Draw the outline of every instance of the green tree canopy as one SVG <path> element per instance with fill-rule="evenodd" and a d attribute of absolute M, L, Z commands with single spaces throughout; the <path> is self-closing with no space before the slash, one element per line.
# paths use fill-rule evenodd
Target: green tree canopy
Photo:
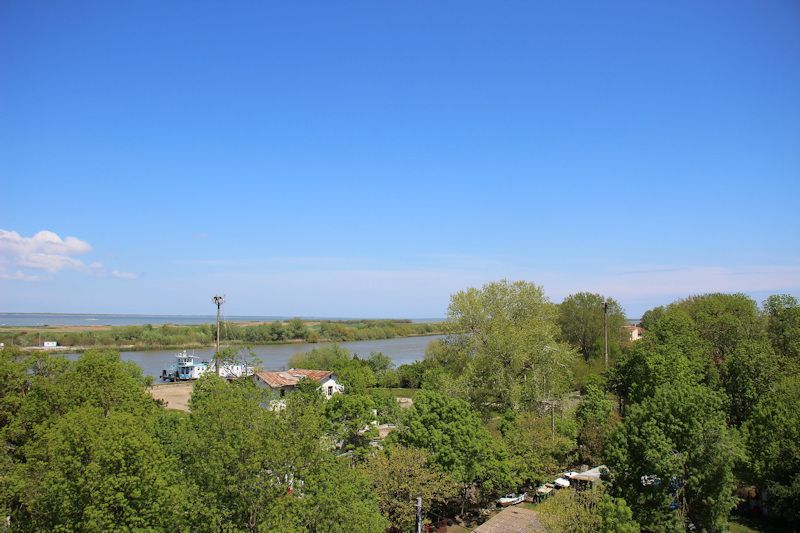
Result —
<path fill-rule="evenodd" d="M 592 356 L 602 355 L 604 347 L 604 333 L 605 317 L 604 304 L 608 304 L 608 327 L 609 351 L 619 351 L 619 346 L 627 339 L 627 334 L 624 328 L 627 322 L 622 306 L 614 299 L 593 293 L 581 292 L 568 296 L 558 307 L 557 321 L 561 331 L 561 338 L 570 344 L 587 360 Z M 597 351 L 599 345 L 601 352 Z"/>
<path fill-rule="evenodd" d="M 800 524 L 800 378 L 795 374 L 785 376 L 774 388 L 762 396 L 754 407 L 751 417 L 743 427 L 749 453 L 751 480 L 767 490 L 769 497 L 769 506 L 796 524 Z"/>
<path fill-rule="evenodd" d="M 138 418 L 130 413 L 115 411 L 107 413 L 98 407 L 84 405 L 59 418 L 24 447 L 25 461 L 17 470 L 20 507 L 12 516 L 13 524 L 20 529 L 55 531 L 103 531 L 137 529 L 182 529 L 190 525 L 190 519 L 199 520 L 205 517 L 201 502 L 191 500 L 191 490 L 178 472 L 177 463 L 166 455 Z"/>
<path fill-rule="evenodd" d="M 772 295 L 763 302 L 763 309 L 767 319 L 767 328 L 770 340 L 776 352 L 796 366 L 800 364 L 800 303 L 796 297 L 789 295 L 783 294 L 781 295 Z"/>
<path fill-rule="evenodd" d="M 452 295 L 448 313 L 455 330 L 464 333 L 454 334 L 452 343 L 465 353 L 470 362 L 464 374 L 465 390 L 472 405 L 483 412 L 536 407 L 541 400 L 560 396 L 570 384 L 569 363 L 573 360 L 574 352 L 556 339 L 559 332 L 554 320 L 556 309 L 545 296 L 541 287 L 522 281 L 512 282 L 504 281 L 487 284 L 481 289 L 472 288 Z"/>
<path fill-rule="evenodd" d="M 633 519 L 632 511 L 622 498 L 614 498 L 601 489 L 583 491 L 567 490 L 559 491 L 537 508 L 541 521 L 548 531 L 578 533 L 636 533 L 640 531 L 638 523 Z"/>
<path fill-rule="evenodd" d="M 458 486 L 448 474 L 444 472 L 438 464 L 431 462 L 427 451 L 399 446 L 392 446 L 371 457 L 362 468 L 370 479 L 373 491 L 377 494 L 382 514 L 388 518 L 391 527 L 396 531 L 408 531 L 413 529 L 415 514 L 415 501 L 417 497 L 423 498 L 423 509 L 438 508 L 458 495 Z"/>
<path fill-rule="evenodd" d="M 288 338 L 293 339 L 302 339 L 305 337 L 307 329 L 304 322 L 300 318 L 296 317 L 290 320 L 287 324 L 286 331 Z"/>
<path fill-rule="evenodd" d="M 462 500 L 465 504 L 470 489 L 477 489 L 483 499 L 491 497 L 509 488 L 512 482 L 505 452 L 491 436 L 478 415 L 466 402 L 430 391 L 422 391 L 415 396 L 413 408 L 408 411 L 401 429 L 392 435 L 404 446 L 427 450 L 430 454 L 430 461 L 439 465 L 462 486 Z"/>
<path fill-rule="evenodd" d="M 692 320 L 701 338 L 709 343 L 715 361 L 720 364 L 725 357 L 734 351 L 738 343 L 746 339 L 758 339 L 764 335 L 764 327 L 759 315 L 756 301 L 743 294 L 730 294 L 714 293 L 689 297 L 671 304 L 668 309 L 679 309 L 685 312 Z"/>
<path fill-rule="evenodd" d="M 733 466 L 743 456 L 735 433 L 728 429 L 721 395 L 701 385 L 675 383 L 668 386 L 659 387 L 652 396 L 631 407 L 622 424 L 618 425 L 608 439 L 605 454 L 612 476 L 614 492 L 625 499 L 633 509 L 635 517 L 647 530 L 661 530 L 681 522 L 681 516 L 671 509 L 676 507 L 699 528 L 718 530 L 726 526 L 728 514 L 735 504 Z"/>
<path fill-rule="evenodd" d="M 597 465 L 601 463 L 604 444 L 608 434 L 618 421 L 614 408 L 614 403 L 599 385 L 590 383 L 586 389 L 575 414 L 579 429 L 578 438 L 578 446 L 581 462 L 592 465 Z"/>

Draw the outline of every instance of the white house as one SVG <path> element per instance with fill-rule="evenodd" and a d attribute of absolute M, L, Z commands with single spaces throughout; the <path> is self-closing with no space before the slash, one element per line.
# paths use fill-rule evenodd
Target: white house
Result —
<path fill-rule="evenodd" d="M 301 369 L 295 369 L 293 368 L 285 371 L 264 371 L 254 373 L 254 379 L 256 384 L 261 387 L 267 387 L 274 391 L 277 391 L 282 398 L 288 390 L 290 392 L 297 388 L 297 385 L 301 379 L 306 378 L 316 381 L 320 384 L 320 389 L 327 399 L 331 398 L 335 394 L 345 391 L 343 385 L 339 384 L 335 374 L 330 371 Z"/>
<path fill-rule="evenodd" d="M 633 341 L 639 340 L 642 336 L 645 330 L 639 326 L 631 325 L 624 326 L 630 337 L 630 340 Z"/>

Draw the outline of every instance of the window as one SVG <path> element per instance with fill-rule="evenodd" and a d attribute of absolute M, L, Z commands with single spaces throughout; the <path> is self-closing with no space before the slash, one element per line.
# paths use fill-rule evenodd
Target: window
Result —
<path fill-rule="evenodd" d="M 332 396 L 333 392 L 333 387 L 334 386 L 330 385 L 328 387 L 328 396 Z"/>

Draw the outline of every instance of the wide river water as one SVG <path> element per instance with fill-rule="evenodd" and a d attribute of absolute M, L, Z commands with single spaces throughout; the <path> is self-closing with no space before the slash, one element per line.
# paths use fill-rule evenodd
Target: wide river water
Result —
<path fill-rule="evenodd" d="M 396 366 L 423 359 L 426 347 L 431 341 L 442 338 L 442 334 L 427 336 L 403 337 L 390 339 L 346 342 L 338 343 L 343 347 L 363 358 L 367 357 L 373 352 L 380 352 L 390 357 Z M 300 352 L 305 352 L 331 343 L 294 343 L 253 346 L 252 349 L 256 357 L 260 359 L 262 368 L 266 370 L 285 370 L 290 355 Z M 161 374 L 161 370 L 168 368 L 175 363 L 175 356 L 179 350 L 150 350 L 146 351 L 121 351 L 121 359 L 134 362 L 142 368 L 144 374 L 158 378 Z M 211 360 L 214 352 L 214 348 L 202 348 L 186 351 L 205 360 Z M 69 359 L 76 359 L 80 354 L 66 354 Z"/>

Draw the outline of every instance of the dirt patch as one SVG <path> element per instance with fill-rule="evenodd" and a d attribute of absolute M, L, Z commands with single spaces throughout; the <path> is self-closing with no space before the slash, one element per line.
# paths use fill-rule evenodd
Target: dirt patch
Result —
<path fill-rule="evenodd" d="M 178 383 L 157 384 L 149 388 L 149 392 L 155 399 L 165 402 L 165 408 L 172 409 L 188 412 L 189 410 L 188 403 L 193 387 L 194 382 L 182 382 Z"/>

